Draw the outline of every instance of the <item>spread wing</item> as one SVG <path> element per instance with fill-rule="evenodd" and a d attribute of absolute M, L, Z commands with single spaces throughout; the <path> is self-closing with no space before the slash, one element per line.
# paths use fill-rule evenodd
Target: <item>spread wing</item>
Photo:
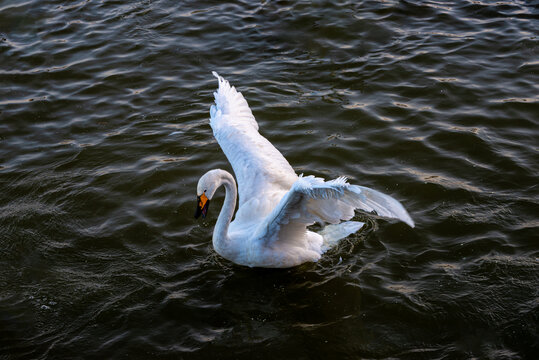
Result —
<path fill-rule="evenodd" d="M 414 222 L 400 202 L 390 196 L 366 187 L 348 184 L 345 177 L 341 177 L 327 182 L 322 179 L 311 176 L 299 177 L 292 187 L 269 216 L 260 236 L 265 239 L 268 246 L 281 241 L 293 242 L 303 238 L 299 232 L 305 232 L 305 227 L 316 222 L 335 224 L 343 220 L 350 220 L 354 215 L 354 210 L 358 209 L 368 212 L 373 212 L 382 217 L 399 219 L 414 228 Z"/>
<path fill-rule="evenodd" d="M 258 125 L 243 95 L 239 92 L 217 73 L 213 72 L 219 83 L 218 91 L 214 92 L 215 104 L 211 106 L 210 111 L 211 118 L 210 122 L 214 135 L 233 168 L 238 185 L 239 199 L 239 206 L 250 199 L 269 190 L 288 190 L 298 177 L 288 162 L 278 150 L 265 138 L 258 133 Z"/>

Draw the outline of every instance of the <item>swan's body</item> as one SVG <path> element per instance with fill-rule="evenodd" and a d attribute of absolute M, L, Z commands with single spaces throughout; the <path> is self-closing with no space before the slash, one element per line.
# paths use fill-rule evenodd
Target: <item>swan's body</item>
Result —
<path fill-rule="evenodd" d="M 205 215 L 209 201 L 220 186 L 224 185 L 226 192 L 224 203 L 213 232 L 213 245 L 216 251 L 225 258 L 235 263 L 252 267 L 290 267 L 311 261 L 317 261 L 326 250 L 338 240 L 360 229 L 364 223 L 351 221 L 340 222 L 353 218 L 355 208 L 375 213 L 381 216 L 400 219 L 413 227 L 413 221 L 400 203 L 389 196 L 368 188 L 349 184 L 343 177 L 328 181 L 311 176 L 298 176 L 284 157 L 268 140 L 259 134 L 258 125 L 244 97 L 223 78 L 213 73 L 219 79 L 219 87 L 215 94 L 215 103 L 210 110 L 211 119 L 210 123 L 215 137 L 232 166 L 237 180 L 239 192 L 239 208 L 232 222 L 237 197 L 236 182 L 231 174 L 223 170 L 211 170 L 200 178 L 197 189 L 199 200 L 199 211 Z M 316 222 L 323 225 L 329 223 L 321 233 L 310 232 L 306 227 Z"/>

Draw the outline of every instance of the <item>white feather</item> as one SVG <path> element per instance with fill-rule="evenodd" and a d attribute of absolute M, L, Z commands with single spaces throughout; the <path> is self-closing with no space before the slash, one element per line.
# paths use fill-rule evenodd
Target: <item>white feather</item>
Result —
<path fill-rule="evenodd" d="M 211 125 L 214 135 L 233 168 L 239 191 L 239 208 L 234 219 L 231 223 L 236 201 L 236 186 L 233 176 L 222 170 L 211 170 L 199 180 L 197 195 L 208 189 L 207 195 L 210 200 L 218 186 L 225 185 L 226 191 L 225 203 L 214 228 L 213 244 L 217 252 L 226 258 L 238 264 L 254 267 L 289 267 L 310 261 L 317 261 L 326 250 L 340 239 L 360 229 L 364 223 L 349 221 L 355 214 L 355 209 L 373 212 L 380 216 L 402 220 L 413 227 L 414 223 L 402 205 L 392 197 L 362 186 L 348 184 L 347 179 L 342 177 L 329 181 L 312 176 L 297 176 L 288 162 L 276 148 L 258 132 L 258 125 L 243 95 L 218 74 L 213 72 L 219 83 L 218 90 L 214 93 L 215 103 L 210 109 Z M 317 222 L 328 226 L 319 233 L 310 232 L 306 227 Z"/>

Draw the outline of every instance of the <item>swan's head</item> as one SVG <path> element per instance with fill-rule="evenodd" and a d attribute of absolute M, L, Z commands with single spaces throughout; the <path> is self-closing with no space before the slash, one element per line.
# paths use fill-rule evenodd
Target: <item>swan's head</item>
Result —
<path fill-rule="evenodd" d="M 210 201 L 212 198 L 217 188 L 220 184 L 220 181 L 222 177 L 222 170 L 216 169 L 215 170 L 211 170 L 202 176 L 199 180 L 197 187 L 197 206 L 195 214 L 195 218 L 198 218 L 201 214 L 204 219 L 206 217 Z"/>

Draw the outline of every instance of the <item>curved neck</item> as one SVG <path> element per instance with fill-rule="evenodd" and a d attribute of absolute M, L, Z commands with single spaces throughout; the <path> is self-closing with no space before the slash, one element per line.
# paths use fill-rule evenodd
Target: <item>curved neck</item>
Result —
<path fill-rule="evenodd" d="M 236 204 L 237 194 L 236 182 L 231 174 L 222 170 L 219 187 L 222 184 L 225 188 L 225 197 L 224 202 L 216 223 L 213 234 L 213 239 L 212 239 L 214 248 L 221 249 L 225 246 L 229 239 L 228 236 L 228 228 L 233 216 Z"/>

